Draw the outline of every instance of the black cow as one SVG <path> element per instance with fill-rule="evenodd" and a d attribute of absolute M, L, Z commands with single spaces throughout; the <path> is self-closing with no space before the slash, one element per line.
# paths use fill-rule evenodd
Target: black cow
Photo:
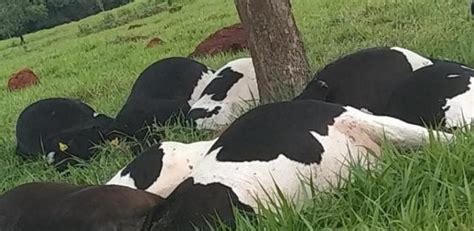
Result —
<path fill-rule="evenodd" d="M 88 159 L 93 155 L 93 147 L 103 141 L 103 137 L 107 131 L 112 119 L 104 115 L 96 113 L 91 107 L 77 100 L 62 98 L 50 98 L 37 101 L 25 108 L 19 117 L 16 126 L 17 147 L 16 152 L 23 157 L 34 157 L 42 154 L 45 155 L 49 162 L 54 164 L 60 169 L 64 168 L 67 163 L 73 163 L 71 160 L 75 158 Z"/>
<path fill-rule="evenodd" d="M 111 230 L 130 231 L 141 230 L 147 221 L 147 216 L 153 207 L 162 202 L 162 198 L 149 193 L 120 186 L 78 186 L 61 183 L 29 183 L 12 189 L 0 197 L 0 230 L 5 231 L 105 231 Z"/>
<path fill-rule="evenodd" d="M 432 61 L 413 52 L 400 47 L 377 47 L 361 50 L 343 57 L 327 65 L 316 74 L 313 80 L 296 99 L 315 99 L 345 105 L 349 105 L 360 109 L 364 108 L 375 114 L 381 114 L 385 108 L 390 97 L 395 88 L 412 75 L 412 73 L 422 67 L 432 65 Z"/>
<path fill-rule="evenodd" d="M 134 137 L 141 141 L 146 137 L 146 127 L 155 123 L 162 124 L 166 122 L 175 116 L 182 113 L 185 115 L 189 110 L 191 105 L 197 100 L 205 86 L 213 76 L 213 72 L 206 66 L 192 59 L 181 57 L 172 57 L 157 61 L 145 69 L 139 76 L 134 84 L 130 94 L 124 105 L 117 115 L 112 127 L 120 134 L 130 137 Z"/>
<path fill-rule="evenodd" d="M 415 71 L 411 77 L 398 87 L 393 93 L 390 99 L 386 110 L 384 110 L 384 114 L 398 118 L 410 123 L 421 125 L 437 126 L 441 125 L 445 128 L 453 128 L 474 122 L 474 70 L 458 63 L 446 61 L 435 61 L 434 65 L 428 66 Z"/>
<path fill-rule="evenodd" d="M 427 129 L 389 117 L 371 115 L 350 107 L 313 100 L 300 100 L 296 101 L 276 103 L 260 106 L 248 112 L 231 124 L 215 142 L 202 160 L 197 163 L 187 179 L 172 192 L 165 202 L 158 205 L 155 211 L 155 218 L 151 225 L 151 230 L 192 230 L 196 227 L 202 230 L 209 230 L 208 224 L 213 225 L 216 217 L 226 224 L 235 226 L 232 206 L 251 214 L 258 211 L 257 197 L 264 206 L 274 201 L 278 202 L 280 193 L 284 195 L 288 201 L 299 207 L 308 200 L 309 193 L 305 183 L 312 182 L 317 189 L 323 190 L 338 181 L 339 177 L 346 177 L 349 171 L 348 162 L 353 160 L 368 164 L 372 163 L 381 152 L 381 144 L 386 139 L 401 149 L 416 148 L 429 141 L 429 133 Z M 443 134 L 438 136 L 441 141 L 449 141 L 453 136 L 449 134 Z M 375 155 L 367 155 L 367 151 L 371 151 Z M 274 189 L 276 184 L 280 190 Z"/>

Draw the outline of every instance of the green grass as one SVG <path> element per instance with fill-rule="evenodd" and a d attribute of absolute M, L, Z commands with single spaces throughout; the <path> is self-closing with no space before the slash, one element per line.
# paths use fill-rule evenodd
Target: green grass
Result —
<path fill-rule="evenodd" d="M 83 36 L 79 32 L 79 25 L 98 25 L 107 12 L 76 22 L 26 35 L 27 46 L 21 47 L 16 40 L 0 41 L 0 78 L 5 86 L 10 74 L 23 67 L 30 67 L 41 77 L 41 85 L 17 92 L 8 92 L 5 87 L 0 88 L 0 177 L 0 192 L 5 191 L 20 184 L 33 181 L 62 181 L 81 184 L 100 184 L 107 180 L 132 157 L 127 147 L 106 145 L 99 156 L 91 163 L 84 163 L 84 168 L 72 168 L 62 175 L 42 161 L 22 161 L 14 154 L 15 144 L 14 132 L 16 119 L 24 107 L 42 98 L 58 96 L 80 98 L 101 112 L 114 116 L 124 102 L 137 75 L 148 65 L 157 60 L 171 56 L 187 56 L 201 40 L 217 29 L 237 22 L 238 18 L 232 0 L 176 0 L 176 4 L 184 5 L 183 10 L 173 13 L 165 11 L 153 16 L 133 21 L 121 26 Z M 322 193 L 301 212 L 286 207 L 278 214 L 265 214 L 257 224 L 241 220 L 239 230 L 318 230 L 324 227 L 363 230 L 383 229 L 428 230 L 471 230 L 474 225 L 473 205 L 474 159 L 474 136 L 472 131 L 458 135 L 458 142 L 448 147 L 436 143 L 427 147 L 423 151 L 411 153 L 398 153 L 387 147 L 378 168 L 367 171 L 355 168 L 349 184 L 331 193 Z M 369 0 L 350 1 L 344 0 L 293 0 L 295 18 L 302 33 L 311 67 L 315 71 L 340 56 L 362 48 L 383 45 L 395 45 L 408 48 L 430 56 L 455 60 L 474 66 L 474 21 L 469 17 L 467 1 L 413 0 L 409 1 Z M 195 133 L 184 127 L 167 127 L 165 139 L 187 141 L 201 140 L 212 137 L 209 133 Z M 223 55 L 199 60 L 215 68 L 233 59 L 248 54 L 241 53 L 234 55 Z M 126 39 L 134 36 L 159 37 L 166 43 L 152 49 L 145 49 L 146 39 L 133 42 Z M 128 25 L 145 24 L 139 28 L 128 30 Z M 141 0 L 124 7 L 132 8 L 145 0 Z"/>

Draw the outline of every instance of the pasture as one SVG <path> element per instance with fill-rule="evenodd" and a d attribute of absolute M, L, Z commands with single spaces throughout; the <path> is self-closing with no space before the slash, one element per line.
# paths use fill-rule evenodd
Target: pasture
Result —
<path fill-rule="evenodd" d="M 84 168 L 71 168 L 60 174 L 44 161 L 23 161 L 15 155 L 15 122 L 20 112 L 29 104 L 40 99 L 51 97 L 69 97 L 78 98 L 94 107 L 99 112 L 114 117 L 127 97 L 134 81 L 140 72 L 154 61 L 171 56 L 188 56 L 199 42 L 219 28 L 236 23 L 239 19 L 232 0 L 177 0 L 172 3 L 184 6 L 179 12 L 163 11 L 152 16 L 132 21 L 120 26 L 92 33 L 81 33 L 81 27 L 103 23 L 109 11 L 72 23 L 26 35 L 27 44 L 20 47 L 18 39 L 0 41 L 0 78 L 3 85 L 0 91 L 0 193 L 20 184 L 35 181 L 61 181 L 80 184 L 101 184 L 109 179 L 133 157 L 126 146 L 109 144 L 104 146 L 100 154 L 90 163 L 84 163 Z M 348 229 L 463 230 L 471 230 L 474 225 L 474 131 L 459 131 L 457 143 L 447 146 L 435 143 L 418 152 L 408 153 L 398 153 L 388 145 L 378 168 L 367 170 L 355 168 L 349 183 L 329 193 L 320 194 L 300 212 L 289 206 L 284 206 L 278 213 L 264 212 L 258 224 L 239 219 L 238 230 L 318 230 L 326 227 Z M 470 16 L 467 1 L 412 0 L 408 1 L 386 0 L 363 0 L 355 1 L 333 0 L 293 0 L 293 11 L 303 38 L 313 72 L 341 56 L 362 48 L 387 45 L 405 47 L 426 56 L 454 60 L 474 67 L 474 19 Z M 23 67 L 32 68 L 40 78 L 42 84 L 21 91 L 9 92 L 6 87 L 8 76 Z M 187 142 L 207 139 L 216 135 L 205 132 L 196 132 L 184 126 L 170 126 L 164 128 L 166 135 L 163 139 Z M 248 54 L 240 53 L 198 59 L 204 63 L 216 69 L 231 60 Z M 164 42 L 154 48 L 145 48 L 146 42 L 154 37 L 160 37 Z M 139 0 L 123 7 L 135 11 L 143 0 Z M 140 27 L 128 30 L 129 25 L 145 24 Z M 135 40 L 135 36 L 144 36 L 148 38 Z"/>

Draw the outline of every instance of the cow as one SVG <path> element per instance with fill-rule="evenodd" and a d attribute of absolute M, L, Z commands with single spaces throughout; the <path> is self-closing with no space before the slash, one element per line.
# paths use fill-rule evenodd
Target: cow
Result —
<path fill-rule="evenodd" d="M 365 109 L 375 114 L 381 115 L 386 106 L 391 95 L 395 88 L 412 75 L 413 72 L 423 67 L 432 65 L 433 61 L 405 48 L 395 47 L 375 47 L 373 48 L 363 49 L 351 54 L 345 56 L 327 65 L 315 74 L 314 78 L 307 86 L 300 95 L 295 98 L 296 100 L 309 99 L 323 100 L 328 102 L 351 106 L 360 109 Z"/>
<path fill-rule="evenodd" d="M 386 139 L 399 149 L 415 149 L 429 142 L 430 132 L 425 128 L 390 117 L 372 115 L 351 107 L 314 100 L 297 100 L 299 101 L 282 102 L 263 105 L 251 110 L 232 123 L 220 136 L 186 179 L 167 197 L 166 201 L 157 205 L 150 230 L 178 230 L 183 231 L 199 229 L 210 230 L 216 219 L 230 226 L 235 227 L 234 207 L 250 215 L 257 213 L 259 204 L 271 206 L 276 201 L 277 207 L 281 192 L 289 202 L 299 207 L 309 199 L 308 185 L 311 181 L 315 189 L 324 190 L 349 174 L 349 162 L 358 161 L 364 166 L 372 164 L 381 153 L 381 145 Z M 448 133 L 434 133 L 434 138 L 447 143 L 454 138 Z"/>
<path fill-rule="evenodd" d="M 108 185 L 118 185 L 130 187 L 130 188 L 143 190 L 160 196 L 166 198 L 176 187 L 180 183 L 191 173 L 194 167 L 205 155 L 215 140 L 209 141 L 201 141 L 187 144 L 178 142 L 166 141 L 152 146 L 139 155 L 132 161 L 118 172 L 115 176 L 106 183 Z"/>
<path fill-rule="evenodd" d="M 474 122 L 474 70 L 462 64 L 448 61 L 436 61 L 434 64 L 420 69 L 414 72 L 412 76 L 395 89 L 388 103 L 387 109 L 383 110 L 385 115 L 392 116 L 413 124 L 435 127 L 440 126 L 445 129 L 456 128 L 465 125 L 469 125 Z"/>
<path fill-rule="evenodd" d="M 105 115 L 97 113 L 88 105 L 78 100 L 65 98 L 50 98 L 40 100 L 26 107 L 20 114 L 16 124 L 16 138 L 17 142 L 16 153 L 25 158 L 34 157 L 43 155 L 50 163 L 54 164 L 59 169 L 63 169 L 66 163 L 73 158 L 88 159 L 94 154 L 92 147 L 104 141 L 101 138 L 105 136 L 113 119 Z"/>
<path fill-rule="evenodd" d="M 127 137 L 135 138 L 142 142 L 146 138 L 147 127 L 155 123 L 161 125 L 180 114 L 186 115 L 189 110 L 191 105 L 197 100 L 204 88 L 213 76 L 213 71 L 204 65 L 192 59 L 181 57 L 170 57 L 158 61 L 150 65 L 138 76 L 124 105 L 118 113 L 112 125 L 117 134 Z"/>
<path fill-rule="evenodd" d="M 137 231 L 146 224 L 148 215 L 157 204 L 161 203 L 163 199 L 156 195 L 139 190 L 136 190 L 121 186 L 104 185 L 98 186 L 91 185 L 85 186 L 79 186 L 63 183 L 43 182 L 45 183 L 28 183 L 17 187 L 5 193 L 0 199 L 0 230 L 5 231 L 63 231 L 106 230 Z"/>
<path fill-rule="evenodd" d="M 256 77 L 253 64 L 251 58 L 241 58 L 228 63 L 218 70 L 215 75 L 203 91 L 198 101 L 192 105 L 187 117 L 196 123 L 197 129 L 205 129 L 218 130 L 225 126 L 229 125 L 246 107 L 257 104 L 259 100 L 259 95 Z"/>

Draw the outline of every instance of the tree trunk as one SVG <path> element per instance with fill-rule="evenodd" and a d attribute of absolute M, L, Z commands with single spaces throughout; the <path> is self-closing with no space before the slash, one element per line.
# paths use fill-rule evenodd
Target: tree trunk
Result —
<path fill-rule="evenodd" d="M 20 44 L 22 45 L 26 44 L 26 42 L 23 36 L 24 35 L 21 35 L 19 36 L 20 40 Z"/>
<path fill-rule="evenodd" d="M 96 0 L 97 7 L 99 8 L 101 12 L 104 12 L 105 10 L 103 2 L 103 0 Z"/>
<path fill-rule="evenodd" d="M 300 33 L 295 22 L 291 9 L 290 0 L 235 0 L 235 2 L 241 21 L 249 36 L 248 38 L 250 51 L 255 69 L 260 95 L 262 102 L 268 102 L 278 99 L 291 97 L 301 90 L 303 85 L 310 76 L 310 68 L 305 54 L 304 45 L 300 37 Z"/>
<path fill-rule="evenodd" d="M 474 15 L 474 0 L 471 0 L 471 15 Z"/>

